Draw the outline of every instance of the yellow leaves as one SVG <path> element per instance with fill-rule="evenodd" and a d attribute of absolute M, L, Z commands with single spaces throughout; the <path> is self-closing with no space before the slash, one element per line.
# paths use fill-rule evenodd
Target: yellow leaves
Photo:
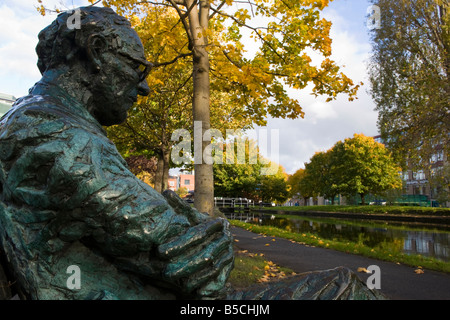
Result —
<path fill-rule="evenodd" d="M 367 268 L 362 267 L 358 267 L 357 270 L 357 272 L 368 273 L 372 273 L 366 269 Z"/>
<path fill-rule="evenodd" d="M 278 279 L 286 277 L 286 276 L 285 272 L 281 271 L 277 265 L 271 261 L 266 261 L 266 263 L 264 267 L 264 272 L 263 276 L 257 281 L 261 283 L 266 282 L 267 282 L 273 279 Z"/>
<path fill-rule="evenodd" d="M 420 266 L 418 266 L 417 269 L 416 269 L 413 271 L 417 274 L 423 274 L 424 272 L 422 267 Z"/>
<path fill-rule="evenodd" d="M 208 39 L 207 51 L 209 55 L 211 83 L 216 82 L 215 87 L 228 94 L 228 104 L 245 108 L 244 119 L 262 125 L 266 116 L 294 119 L 305 116 L 297 99 L 289 98 L 283 83 L 295 89 L 304 89 L 309 83 L 314 82 L 314 93 L 327 95 L 333 100 L 339 92 L 347 93 L 352 100 L 356 91 L 347 78 L 338 72 L 339 68 L 334 62 L 327 58 L 323 61 L 321 71 L 311 65 L 312 60 L 304 51 L 309 47 L 327 57 L 331 54 L 331 40 L 329 34 L 331 23 L 321 18 L 317 11 L 325 8 L 331 0 L 255 0 L 251 10 L 242 6 L 234 6 L 236 0 L 208 0 L 212 7 L 216 8 L 224 3 L 219 10 L 230 16 L 217 14 L 211 10 L 211 18 L 207 29 L 198 29 L 192 32 L 192 37 L 199 39 L 203 37 Z M 144 43 L 148 58 L 151 62 L 163 62 L 170 61 L 179 55 L 189 51 L 188 35 L 191 31 L 189 17 L 182 17 L 185 23 L 181 23 L 179 13 L 166 1 L 161 2 L 167 5 L 156 5 L 144 4 L 140 1 L 106 0 L 104 4 L 115 6 L 118 10 L 126 13 Z M 265 20 L 252 20 L 251 30 L 256 41 L 258 50 L 252 58 L 244 59 L 246 46 L 254 48 L 254 44 L 245 42 L 241 31 L 243 24 L 248 23 L 254 13 Z M 45 14 L 44 8 L 38 9 Z M 181 63 L 182 58 L 175 63 Z M 161 84 L 156 80 L 155 85 Z"/>
<path fill-rule="evenodd" d="M 45 16 L 46 12 L 46 11 L 45 7 L 41 4 L 40 6 L 36 7 L 37 11 L 43 16 Z"/>
<path fill-rule="evenodd" d="M 245 23 L 246 20 L 251 18 L 251 17 L 248 10 L 246 9 L 240 9 L 236 11 L 234 16 L 240 21 L 240 22 Z"/>
<path fill-rule="evenodd" d="M 128 18 L 130 22 L 132 25 L 133 26 L 139 25 L 140 24 L 140 20 L 138 16 L 134 14 L 132 15 Z"/>

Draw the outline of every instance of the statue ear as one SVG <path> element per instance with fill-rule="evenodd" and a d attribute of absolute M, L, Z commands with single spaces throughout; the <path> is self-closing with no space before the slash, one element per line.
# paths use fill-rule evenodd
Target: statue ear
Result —
<path fill-rule="evenodd" d="M 107 42 L 105 38 L 101 35 L 97 34 L 92 34 L 94 35 L 90 35 L 87 41 L 87 56 L 95 70 L 98 71 L 101 69 L 102 60 L 101 59 L 101 55 L 107 48 Z"/>

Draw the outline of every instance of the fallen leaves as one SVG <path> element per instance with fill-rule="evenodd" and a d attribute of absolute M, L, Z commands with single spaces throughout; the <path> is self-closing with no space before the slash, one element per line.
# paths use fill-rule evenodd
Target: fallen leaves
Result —
<path fill-rule="evenodd" d="M 274 279 L 278 279 L 286 277 L 286 276 L 285 272 L 281 271 L 277 265 L 271 261 L 266 261 L 266 265 L 264 267 L 264 274 L 261 278 L 256 281 L 261 283 L 266 282 L 267 282 Z"/>
<path fill-rule="evenodd" d="M 357 272 L 372 273 L 365 268 L 363 267 L 358 267 L 357 270 Z"/>
<path fill-rule="evenodd" d="M 417 274 L 423 274 L 424 272 L 423 268 L 420 266 L 419 266 L 413 271 Z M 357 272 L 366 273 L 372 273 L 366 269 L 367 268 L 362 267 L 358 267 L 357 270 Z"/>
<path fill-rule="evenodd" d="M 413 271 L 417 274 L 423 274 L 424 272 L 422 267 L 420 266 L 418 266 L 417 269 L 416 269 Z"/>
<path fill-rule="evenodd" d="M 280 279 L 289 276 L 297 274 L 293 272 L 289 272 L 275 264 L 275 263 L 269 260 L 264 260 L 263 265 L 259 265 L 259 267 L 254 264 L 251 268 L 251 273 L 255 272 L 260 274 L 263 273 L 259 278 L 257 278 L 256 282 L 261 283 L 268 282 L 274 280 Z M 241 250 L 237 252 L 240 255 L 244 255 L 250 257 L 264 257 L 264 253 L 251 253 L 246 250 Z"/>

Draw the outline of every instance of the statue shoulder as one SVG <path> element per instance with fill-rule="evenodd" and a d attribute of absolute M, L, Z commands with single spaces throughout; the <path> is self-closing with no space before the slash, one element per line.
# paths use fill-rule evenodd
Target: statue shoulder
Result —
<path fill-rule="evenodd" d="M 70 129 L 75 129 L 90 130 L 93 132 L 99 131 L 101 135 L 102 129 L 97 126 L 92 120 L 87 111 L 83 112 L 78 112 L 72 108 L 66 106 L 58 100 L 48 96 L 30 95 L 19 99 L 0 121 L 0 139 L 3 140 L 13 137 L 18 140 L 49 137 Z"/>

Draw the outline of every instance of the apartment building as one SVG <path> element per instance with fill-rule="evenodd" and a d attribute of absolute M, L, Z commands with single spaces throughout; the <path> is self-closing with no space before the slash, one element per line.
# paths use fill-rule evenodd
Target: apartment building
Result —
<path fill-rule="evenodd" d="M 188 192 L 196 190 L 195 189 L 195 179 L 194 175 L 190 173 L 184 174 L 185 173 L 181 173 L 177 175 L 173 175 L 169 176 L 168 183 L 168 188 L 172 190 L 172 191 L 176 191 L 182 187 L 186 188 L 187 193 Z"/>
<path fill-rule="evenodd" d="M 447 188 L 447 186 L 438 185 L 434 179 L 437 175 L 442 174 L 442 170 L 448 165 L 448 155 L 446 154 L 441 146 L 436 146 L 436 153 L 431 156 L 430 161 L 430 167 L 426 169 L 411 170 L 407 170 L 401 173 L 404 184 L 403 189 L 403 195 L 410 196 L 411 200 L 415 198 L 419 201 L 428 201 L 431 205 L 435 205 L 438 197 L 441 192 L 448 192 L 448 190 L 442 188 Z M 376 142 L 384 143 L 380 135 L 373 137 Z M 446 204 L 449 206 L 450 202 Z"/>

